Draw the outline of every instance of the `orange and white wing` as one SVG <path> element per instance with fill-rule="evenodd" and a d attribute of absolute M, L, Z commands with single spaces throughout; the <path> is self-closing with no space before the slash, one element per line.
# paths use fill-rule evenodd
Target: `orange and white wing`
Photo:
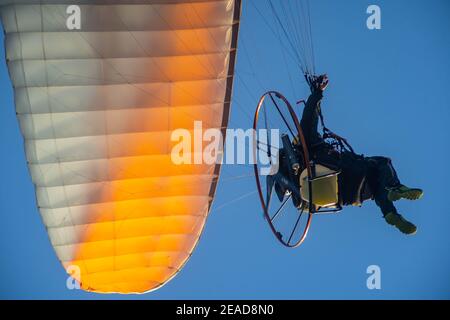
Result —
<path fill-rule="evenodd" d="M 215 192 L 220 165 L 174 165 L 171 160 L 171 132 L 178 128 L 193 130 L 194 121 L 202 121 L 204 128 L 226 129 L 229 114 L 240 12 L 240 0 L 97 0 L 3 0 L 0 6 L 1 19 L 5 33 L 6 58 L 14 90 L 17 115 L 23 136 L 29 168 L 35 187 L 38 207 L 56 254 L 65 267 L 77 266 L 81 272 L 76 275 L 84 290 L 98 292 L 141 293 L 158 288 L 176 275 L 191 255 L 203 229 Z M 72 5 L 79 7 L 81 28 L 69 31 L 67 21 L 73 12 L 67 8 Z"/>

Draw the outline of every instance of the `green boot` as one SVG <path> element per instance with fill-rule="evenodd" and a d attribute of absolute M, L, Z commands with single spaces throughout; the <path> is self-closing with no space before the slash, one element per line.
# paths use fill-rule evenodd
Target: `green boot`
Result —
<path fill-rule="evenodd" d="M 413 224 L 405 219 L 399 214 L 394 212 L 389 212 L 391 213 L 386 214 L 384 218 L 388 224 L 392 225 L 399 229 L 402 233 L 409 235 L 414 235 L 417 231 L 417 227 Z"/>
<path fill-rule="evenodd" d="M 423 190 L 418 188 L 410 188 L 403 185 L 393 188 L 389 189 L 388 198 L 391 201 L 396 201 L 402 198 L 410 200 L 415 200 L 420 199 L 423 195 Z"/>

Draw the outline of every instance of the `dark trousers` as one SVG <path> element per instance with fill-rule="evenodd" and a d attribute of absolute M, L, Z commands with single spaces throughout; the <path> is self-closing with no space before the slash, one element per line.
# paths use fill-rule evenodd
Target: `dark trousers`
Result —
<path fill-rule="evenodd" d="M 343 157 L 336 153 L 323 140 L 318 130 L 319 113 L 322 96 L 322 92 L 316 91 L 311 94 L 307 101 L 302 115 L 301 126 L 305 136 L 306 142 L 309 147 L 311 155 L 316 162 L 334 169 L 341 169 L 342 184 L 355 183 L 362 181 L 354 176 L 361 174 L 361 170 L 364 170 L 367 182 L 370 190 L 370 194 L 369 198 L 373 197 L 376 203 L 380 208 L 384 216 L 390 212 L 396 212 L 396 208 L 392 202 L 388 200 L 388 195 L 389 189 L 400 184 L 397 174 L 389 158 L 380 156 L 366 157 L 361 156 L 349 157 Z M 354 192 L 360 188 L 356 186 L 341 188 L 342 192 Z M 349 199 L 353 199 L 355 195 L 345 194 L 342 198 Z"/>
<path fill-rule="evenodd" d="M 380 208 L 384 216 L 385 215 L 390 212 L 397 212 L 393 202 L 388 200 L 389 187 L 390 188 L 400 185 L 399 179 L 390 159 L 382 156 L 374 156 L 370 157 L 365 157 L 364 159 L 367 165 L 367 181 L 372 192 L 375 202 Z"/>

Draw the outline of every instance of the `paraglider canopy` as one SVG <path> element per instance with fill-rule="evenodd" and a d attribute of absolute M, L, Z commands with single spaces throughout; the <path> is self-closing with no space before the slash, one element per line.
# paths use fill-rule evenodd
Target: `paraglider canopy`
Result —
<path fill-rule="evenodd" d="M 141 293 L 158 288 L 176 275 L 192 254 L 200 236 L 213 200 L 220 169 L 220 165 L 174 165 L 171 160 L 171 131 L 177 128 L 191 130 L 195 120 L 203 121 L 203 127 L 225 129 L 228 122 L 241 4 L 241 0 L 97 0 L 6 0 L 0 6 L 1 20 L 5 31 L 6 57 L 15 93 L 16 110 L 24 140 L 28 164 L 36 192 L 39 210 L 56 254 L 66 268 L 77 271 L 72 274 L 81 284 L 81 289 L 97 292 Z"/>

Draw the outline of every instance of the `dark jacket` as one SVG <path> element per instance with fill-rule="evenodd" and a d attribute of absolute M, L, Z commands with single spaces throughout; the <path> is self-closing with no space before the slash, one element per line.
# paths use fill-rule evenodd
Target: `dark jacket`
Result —
<path fill-rule="evenodd" d="M 338 181 L 339 185 L 339 194 L 341 205 L 360 205 L 363 201 L 372 197 L 370 190 L 366 182 L 367 170 L 367 163 L 364 156 L 348 152 L 339 153 L 335 149 L 325 142 L 322 136 L 318 131 L 320 103 L 323 96 L 321 91 L 317 90 L 311 94 L 306 103 L 300 124 L 309 150 L 311 159 L 317 163 L 323 165 L 332 169 L 341 171 Z"/>

